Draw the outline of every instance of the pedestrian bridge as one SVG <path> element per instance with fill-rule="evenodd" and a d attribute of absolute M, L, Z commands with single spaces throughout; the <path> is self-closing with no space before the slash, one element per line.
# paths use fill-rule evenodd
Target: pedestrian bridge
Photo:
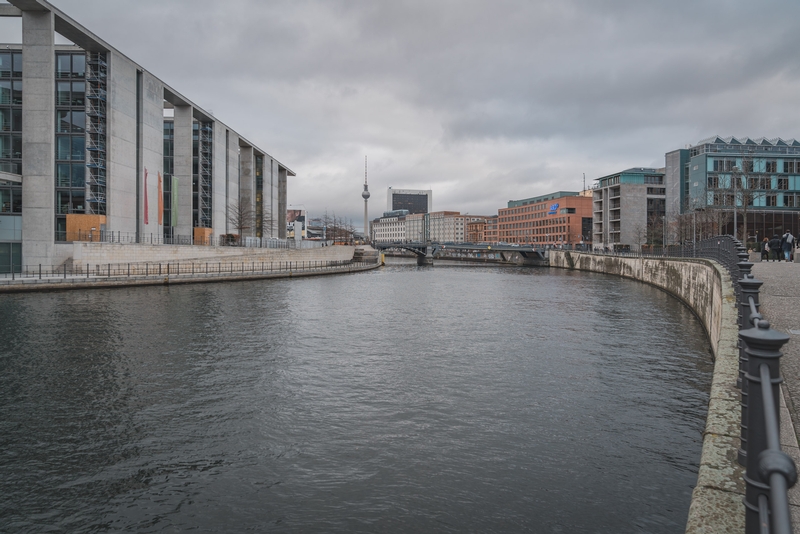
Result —
<path fill-rule="evenodd" d="M 503 263 L 544 266 L 548 265 L 547 250 L 529 245 L 478 245 L 466 243 L 457 244 L 433 242 L 394 242 L 392 243 L 376 243 L 372 246 L 382 251 L 391 250 L 402 250 L 410 252 L 416 256 L 418 265 L 432 264 L 434 259 L 470 260 Z"/>

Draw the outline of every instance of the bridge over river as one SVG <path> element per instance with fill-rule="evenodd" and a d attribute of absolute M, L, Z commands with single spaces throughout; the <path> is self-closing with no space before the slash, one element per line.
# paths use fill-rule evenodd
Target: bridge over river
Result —
<path fill-rule="evenodd" d="M 457 260 L 469 260 L 485 262 L 510 263 L 520 265 L 534 265 L 543 266 L 547 265 L 546 250 L 529 245 L 480 245 L 465 243 L 413 242 L 396 242 L 392 243 L 377 243 L 372 245 L 376 248 L 385 251 L 394 250 L 410 252 L 417 258 L 418 265 L 432 264 L 435 258 Z"/>

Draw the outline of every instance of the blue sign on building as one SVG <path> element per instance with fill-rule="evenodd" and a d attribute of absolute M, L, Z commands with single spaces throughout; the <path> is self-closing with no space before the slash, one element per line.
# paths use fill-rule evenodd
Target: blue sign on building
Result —
<path fill-rule="evenodd" d="M 557 203 L 550 205 L 550 209 L 549 214 L 555 214 L 557 211 L 559 207 L 559 204 Z"/>

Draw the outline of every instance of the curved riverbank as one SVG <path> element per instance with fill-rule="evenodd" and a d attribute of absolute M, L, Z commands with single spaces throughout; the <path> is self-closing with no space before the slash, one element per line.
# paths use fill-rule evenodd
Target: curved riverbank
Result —
<path fill-rule="evenodd" d="M 238 249 L 227 247 L 216 247 L 226 254 L 215 256 L 201 255 L 215 249 L 208 247 L 183 247 L 182 256 L 176 259 L 172 254 L 164 254 L 165 248 L 142 245 L 112 245 L 120 250 L 113 250 L 102 244 L 83 244 L 96 251 L 91 260 L 82 255 L 83 259 L 51 269 L 35 269 L 0 279 L 0 293 L 11 292 L 42 291 L 220 282 L 304 277 L 359 272 L 381 267 L 380 258 L 375 251 L 342 246 L 300 250 Z M 231 249 L 239 254 L 230 254 Z M 127 259 L 135 262 L 123 262 Z"/>
<path fill-rule="evenodd" d="M 743 469 L 736 461 L 740 434 L 740 395 L 735 383 L 738 376 L 738 330 L 734 291 L 728 273 L 720 266 L 711 260 L 607 256 L 565 251 L 550 251 L 550 266 L 559 268 L 604 273 L 638 280 L 662 289 L 686 303 L 702 322 L 711 342 L 715 362 L 698 479 L 694 490 L 686 528 L 686 533 L 733 532 L 744 532 L 745 511 L 742 500 L 744 494 Z"/>

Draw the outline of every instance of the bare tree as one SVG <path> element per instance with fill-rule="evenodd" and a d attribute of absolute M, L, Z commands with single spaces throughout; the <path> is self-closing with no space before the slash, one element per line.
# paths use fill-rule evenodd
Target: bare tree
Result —
<path fill-rule="evenodd" d="M 729 185 L 732 192 L 733 210 L 737 212 L 741 211 L 743 232 L 738 228 L 734 229 L 736 236 L 746 243 L 748 237 L 747 232 L 748 208 L 754 206 L 757 200 L 764 198 L 767 189 L 771 189 L 771 174 L 777 173 L 777 168 L 770 168 L 777 165 L 777 161 L 759 159 L 755 160 L 752 155 L 747 155 L 741 158 L 742 162 L 740 166 L 732 166 L 731 182 Z"/>
<path fill-rule="evenodd" d="M 645 224 L 637 224 L 633 229 L 633 233 L 635 241 L 639 251 L 641 251 L 643 246 L 646 242 L 648 238 L 648 226 Z"/>
<path fill-rule="evenodd" d="M 227 218 L 228 224 L 238 232 L 234 235 L 229 234 L 228 238 L 231 244 L 241 244 L 241 237 L 245 230 L 253 229 L 255 222 L 255 213 L 251 206 L 247 203 L 237 201 L 228 207 Z"/>

